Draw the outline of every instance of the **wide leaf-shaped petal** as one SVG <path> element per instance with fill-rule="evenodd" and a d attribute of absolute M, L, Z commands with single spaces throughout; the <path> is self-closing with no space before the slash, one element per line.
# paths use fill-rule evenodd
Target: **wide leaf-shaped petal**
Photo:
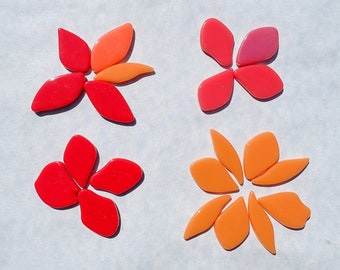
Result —
<path fill-rule="evenodd" d="M 120 219 L 118 210 L 114 202 L 107 198 L 101 196 L 89 190 L 85 189 L 79 192 L 79 199 L 81 214 L 81 219 L 84 225 L 96 233 L 105 237 L 111 237 L 118 231 L 120 223 Z"/>
<path fill-rule="evenodd" d="M 216 219 L 219 215 L 223 209 L 231 199 L 230 195 L 225 195 L 214 199 L 203 205 L 193 216 L 189 222 L 186 228 L 184 235 L 184 239 L 187 240 L 210 229 L 213 225 Z"/>
<path fill-rule="evenodd" d="M 78 203 L 77 195 L 80 189 L 73 181 L 62 162 L 52 162 L 45 166 L 35 182 L 35 189 L 42 201 L 51 207 L 60 209 L 69 207 L 74 205 Z"/>
<path fill-rule="evenodd" d="M 212 111 L 217 110 L 227 105 L 230 101 L 232 96 L 234 84 L 234 74 L 232 69 L 229 69 L 213 76 L 203 81 L 200 85 L 198 89 L 198 99 L 200 107 L 203 111 L 208 112 Z"/>
<path fill-rule="evenodd" d="M 258 201 L 263 208 L 275 219 L 283 225 L 289 228 L 294 229 L 302 229 L 309 218 L 311 213 L 310 209 L 305 205 L 302 202 L 296 193 L 290 192 L 282 192 L 259 198 Z"/>
<path fill-rule="evenodd" d="M 284 160 L 279 162 L 275 164 L 264 173 L 261 175 L 253 179 L 252 182 L 254 185 L 265 186 L 276 185 L 284 183 L 288 181 L 296 176 L 308 165 L 309 159 L 307 158 L 299 158 L 301 159 L 296 159 Z"/>
<path fill-rule="evenodd" d="M 141 167 L 137 164 L 129 160 L 120 158 L 116 158 L 111 160 L 99 171 L 92 176 L 90 180 L 90 183 L 94 188 L 110 192 L 114 194 L 119 195 L 123 194 L 129 191 L 134 187 L 142 180 L 143 174 Z"/>
<path fill-rule="evenodd" d="M 124 98 L 121 94 L 116 87 L 109 83 L 101 81 L 90 81 L 85 83 L 85 90 L 90 100 L 96 109 L 103 117 L 116 122 L 128 124 L 134 122 L 134 117 L 127 103 Z"/>
<path fill-rule="evenodd" d="M 31 109 L 35 112 L 40 112 L 58 109 L 69 105 L 75 101 L 80 95 L 83 89 L 85 78 L 84 74 L 80 73 L 71 73 L 56 77 L 45 82 L 42 86 L 38 91 L 32 102 Z"/>
<path fill-rule="evenodd" d="M 269 60 L 275 56 L 278 50 L 279 44 L 279 37 L 277 29 L 273 27 L 262 27 L 253 30 L 247 34 L 245 38 L 241 44 L 238 52 L 236 62 L 238 66 L 243 66 L 263 62 Z"/>
<path fill-rule="evenodd" d="M 64 162 L 67 169 L 70 174 L 80 187 L 84 188 L 87 186 L 88 180 L 94 168 L 97 158 L 97 151 L 94 145 L 88 140 L 84 137 L 80 135 L 76 135 L 71 138 L 66 147 L 64 153 Z"/>
<path fill-rule="evenodd" d="M 247 237 L 249 233 L 249 222 L 248 215 L 245 203 L 243 197 L 240 197 L 226 209 L 222 213 L 216 220 L 214 225 L 215 233 L 217 237 L 219 242 L 223 248 L 227 250 L 231 250 L 239 246 Z"/>
<path fill-rule="evenodd" d="M 237 184 L 233 180 L 227 171 L 224 167 L 221 162 L 213 158 L 203 158 L 192 163 L 190 167 L 190 171 L 194 179 L 198 185 L 201 189 L 207 192 L 216 193 L 224 193 L 235 192 L 239 190 Z"/>
<path fill-rule="evenodd" d="M 91 64 L 92 70 L 96 73 L 123 60 L 127 55 L 133 40 L 133 36 L 134 32 L 133 27 L 129 22 L 125 24 L 120 26 L 103 35 L 95 44 L 92 50 L 91 59 Z"/>
<path fill-rule="evenodd" d="M 215 153 L 217 157 L 220 161 L 235 177 L 240 185 L 244 184 L 243 183 L 243 174 L 242 167 L 239 156 L 238 155 L 235 149 L 231 143 L 221 134 L 215 130 L 211 129 L 210 132 L 212 140 Z"/>
<path fill-rule="evenodd" d="M 98 80 L 105 81 L 117 84 L 122 83 L 124 83 L 132 80 L 143 75 L 152 73 L 155 70 L 151 67 L 143 64 L 135 63 L 120 63 L 107 68 L 99 72 L 94 78 L 94 80 Z"/>
<path fill-rule="evenodd" d="M 236 80 L 255 98 L 259 100 L 267 100 L 275 97 L 279 95 L 283 90 L 283 82 L 279 76 L 274 70 L 269 67 L 265 65 L 251 65 L 249 66 L 242 67 L 234 71 Z"/>
<path fill-rule="evenodd" d="M 274 237 L 274 231 L 273 226 L 268 216 L 258 202 L 253 191 L 251 191 L 249 195 L 248 202 L 248 208 L 249 218 L 254 231 L 258 239 L 261 243 L 267 250 L 273 254 L 276 254 L 275 244 Z"/>
<path fill-rule="evenodd" d="M 263 173 L 272 166 L 279 160 L 279 147 L 278 143 L 274 134 L 270 132 L 264 132 L 253 137 L 246 145 L 244 151 L 244 160 L 243 162 L 245 175 L 247 179 L 252 179 L 259 175 Z"/>
<path fill-rule="evenodd" d="M 60 60 L 65 67 L 70 71 L 81 72 L 85 73 L 90 69 L 90 65 L 91 51 L 89 47 L 85 41 L 78 36 L 64 29 L 60 28 L 58 30 L 59 56 Z"/>
<path fill-rule="evenodd" d="M 216 60 L 221 66 L 225 67 L 229 67 L 232 63 L 232 55 L 234 44 L 234 39 L 233 35 L 229 29 L 223 23 L 218 20 L 214 18 L 208 18 L 203 24 L 200 33 L 200 42 L 202 50 Z"/>

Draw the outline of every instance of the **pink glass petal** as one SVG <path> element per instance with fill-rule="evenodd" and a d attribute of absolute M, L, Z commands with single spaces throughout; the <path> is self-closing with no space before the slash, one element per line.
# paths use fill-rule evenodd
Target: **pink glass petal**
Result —
<path fill-rule="evenodd" d="M 239 49 L 237 57 L 236 62 L 238 66 L 243 66 L 263 62 L 268 60 L 274 57 L 278 51 L 279 43 L 279 37 L 277 29 L 273 27 L 262 27 L 252 30 L 254 31 L 249 32 L 243 41 Z"/>
<path fill-rule="evenodd" d="M 214 18 L 210 18 L 205 21 L 201 29 L 200 36 L 200 41 L 202 50 L 216 60 L 220 65 L 224 67 L 228 67 L 232 65 L 232 55 L 234 43 L 234 39 L 233 35 L 229 29 L 223 23 L 218 20 Z"/>
<path fill-rule="evenodd" d="M 66 147 L 64 153 L 64 162 L 67 169 L 70 174 L 78 184 L 80 187 L 84 188 L 87 186 L 88 180 L 94 168 L 97 158 L 97 151 L 94 145 L 88 140 L 84 137 L 80 135 L 76 135 L 71 138 Z"/>
<path fill-rule="evenodd" d="M 139 165 L 129 160 L 120 158 L 115 158 L 110 161 L 99 171 L 90 178 L 90 183 L 94 188 L 110 192 L 117 195 L 120 195 L 129 191 L 141 181 L 143 176 L 143 171 Z"/>
<path fill-rule="evenodd" d="M 134 122 L 134 117 L 127 103 L 124 98 L 121 94 L 116 87 L 109 83 L 101 81 L 90 81 L 85 83 L 85 90 L 90 100 L 98 112 L 105 118 L 112 121 L 128 124 Z"/>
<path fill-rule="evenodd" d="M 117 207 L 113 201 L 107 198 L 101 196 L 87 189 L 84 189 L 79 192 L 79 199 L 81 214 L 81 219 L 84 225 L 96 233 L 105 237 L 110 237 L 114 235 L 118 230 L 120 223 L 120 219 Z"/>
<path fill-rule="evenodd" d="M 80 73 L 71 73 L 56 77 L 45 82 L 41 88 L 38 91 L 32 103 L 31 108 L 34 112 L 40 112 L 58 109 L 69 105 L 75 101 L 80 95 L 83 89 L 85 78 L 84 74 Z"/>
<path fill-rule="evenodd" d="M 41 200 L 51 207 L 60 209 L 72 206 L 78 203 L 77 195 L 80 189 L 73 181 L 62 162 L 52 162 L 45 166 L 35 182 L 35 188 Z"/>
<path fill-rule="evenodd" d="M 274 70 L 269 67 L 265 65 L 251 65 L 249 66 L 242 67 L 234 71 L 236 80 L 255 98 L 259 100 L 266 100 L 274 97 L 280 94 L 283 90 L 283 82 L 279 76 Z"/>
<path fill-rule="evenodd" d="M 231 99 L 233 91 L 234 83 L 234 74 L 232 69 L 229 69 L 211 77 L 203 81 L 200 85 L 198 91 L 198 96 L 199 104 L 202 110 L 207 112 L 216 110 L 226 105 Z"/>
<path fill-rule="evenodd" d="M 60 28 L 58 30 L 59 52 L 59 57 L 61 62 L 68 70 L 76 72 L 81 72 L 86 73 L 90 68 L 90 63 L 91 51 L 89 47 L 85 41 L 78 36 L 64 29 Z"/>

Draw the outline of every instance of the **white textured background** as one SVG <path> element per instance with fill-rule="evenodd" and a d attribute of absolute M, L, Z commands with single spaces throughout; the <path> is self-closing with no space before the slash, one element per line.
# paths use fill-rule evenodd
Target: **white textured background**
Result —
<path fill-rule="evenodd" d="M 338 1 L 102 1 L 93 1 L 19 1 L 0 1 L 0 38 L 1 127 L 0 244 L 0 269 L 304 269 L 333 269 L 340 264 L 339 251 L 339 161 L 340 128 L 339 49 L 339 19 L 340 5 Z M 186 225 L 192 215 L 202 204 L 215 197 L 200 190 L 193 181 L 189 172 L 189 163 L 205 156 L 214 156 L 209 133 L 209 128 L 215 128 L 226 136 L 234 145 L 242 157 L 243 147 L 248 139 L 260 132 L 268 130 L 276 133 L 281 149 L 281 158 L 310 157 L 311 161 L 306 170 L 292 182 L 269 190 L 253 187 L 247 181 L 240 194 L 246 196 L 252 188 L 259 195 L 285 190 L 298 193 L 303 202 L 311 208 L 313 214 L 302 231 L 290 230 L 274 222 L 277 255 L 273 256 L 263 248 L 251 231 L 247 240 L 236 250 L 230 252 L 222 250 L 212 230 L 186 243 L 182 236 Z M 62 27 L 79 35 L 92 47 L 97 38 L 127 21 L 134 25 L 136 36 L 134 48 L 130 60 L 154 66 L 156 74 L 119 88 L 138 120 L 135 126 L 121 126 L 107 121 L 98 115 L 86 96 L 72 109 L 62 113 L 40 117 L 30 110 L 31 101 L 40 87 L 47 79 L 67 72 L 58 60 L 57 28 Z M 121 232 L 113 239 L 102 238 L 88 229 L 80 222 L 79 207 L 61 211 L 50 208 L 39 199 L 32 185 L 43 167 L 49 162 L 62 159 L 65 145 L 73 134 L 82 134 L 94 143 L 100 155 L 99 169 L 112 157 L 128 158 L 140 164 L 145 172 L 144 182 L 134 191 L 122 197 L 101 193 L 115 201 L 121 211 Z M 280 41 L 279 54 L 271 66 L 283 79 L 285 86 L 283 94 L 273 101 L 264 103 L 255 100 L 236 83 L 231 104 L 218 114 L 206 115 L 200 111 L 196 95 L 198 86 L 202 80 L 223 70 L 200 50 L 199 33 L 202 24 L 208 17 L 216 17 L 228 25 L 235 37 L 235 54 L 245 34 L 256 27 L 271 25 L 279 29 Z"/>

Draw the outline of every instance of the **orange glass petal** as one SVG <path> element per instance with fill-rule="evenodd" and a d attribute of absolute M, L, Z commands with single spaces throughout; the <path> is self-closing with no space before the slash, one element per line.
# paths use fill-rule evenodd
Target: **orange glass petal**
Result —
<path fill-rule="evenodd" d="M 216 220 L 214 225 L 215 233 L 219 241 L 223 248 L 227 250 L 231 250 L 235 248 L 241 244 L 247 237 L 249 233 L 249 222 L 248 215 L 245 203 L 243 197 L 240 197 L 224 211 L 222 213 Z"/>
<path fill-rule="evenodd" d="M 261 243 L 267 250 L 273 254 L 276 254 L 273 226 L 268 216 L 259 204 L 257 200 L 253 191 L 251 191 L 249 195 L 248 202 L 248 208 L 249 218 L 254 231 L 258 239 Z"/>
<path fill-rule="evenodd" d="M 235 192 L 239 190 L 237 184 L 233 180 L 227 171 L 224 167 L 221 162 L 213 158 L 203 158 L 192 163 L 190 167 L 190 171 L 194 179 L 200 188 L 207 192 L 216 193 L 224 193 Z"/>
<path fill-rule="evenodd" d="M 258 176 L 263 173 L 272 166 L 279 160 L 279 148 L 278 143 L 274 134 L 270 132 L 264 132 L 254 137 L 246 144 L 244 152 L 244 169 L 245 175 L 247 179 L 252 179 Z"/>
<path fill-rule="evenodd" d="M 244 184 L 243 183 L 243 172 L 241 163 L 238 155 L 236 151 L 230 142 L 221 134 L 215 130 L 211 129 L 210 132 L 212 140 L 215 153 L 217 157 L 221 162 L 235 177 L 240 185 Z"/>
<path fill-rule="evenodd" d="M 203 205 L 193 216 L 189 222 L 186 228 L 184 235 L 184 239 L 187 240 L 210 229 L 213 225 L 216 219 L 226 205 L 231 199 L 230 195 L 225 195 L 214 199 Z"/>
<path fill-rule="evenodd" d="M 259 198 L 258 201 L 263 208 L 275 219 L 283 225 L 289 228 L 294 229 L 302 229 L 309 218 L 311 213 L 310 209 L 305 205 L 302 202 L 296 193 L 290 192 L 282 192 Z"/>
<path fill-rule="evenodd" d="M 261 175 L 253 179 L 252 182 L 254 185 L 265 186 L 275 185 L 287 182 L 288 181 L 296 176 L 307 166 L 309 162 L 309 158 L 299 158 L 301 159 L 296 159 L 284 160 L 279 162 L 274 165 Z"/>
<path fill-rule="evenodd" d="M 126 57 L 129 51 L 133 38 L 133 26 L 129 23 L 120 26 L 103 35 L 95 44 L 92 51 L 91 56 L 91 67 L 94 72 L 97 73 L 102 70 L 119 62 Z"/>

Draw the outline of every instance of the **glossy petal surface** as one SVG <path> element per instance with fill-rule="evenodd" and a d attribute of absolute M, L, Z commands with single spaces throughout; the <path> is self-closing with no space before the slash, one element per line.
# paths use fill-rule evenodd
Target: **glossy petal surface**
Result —
<path fill-rule="evenodd" d="M 103 117 L 115 122 L 124 123 L 131 123 L 134 121 L 134 117 L 127 103 L 124 98 L 121 94 L 116 87 L 109 83 L 101 81 L 90 81 L 85 83 L 85 90 L 90 100 L 96 109 Z"/>
<path fill-rule="evenodd" d="M 214 225 L 215 233 L 222 247 L 227 250 L 231 250 L 235 248 L 241 244 L 247 237 L 249 233 L 249 224 L 248 215 L 245 203 L 243 197 L 240 197 L 226 209 L 222 213 L 216 220 Z"/>
<path fill-rule="evenodd" d="M 238 52 L 236 62 L 238 66 L 243 66 L 263 62 L 270 59 L 275 56 L 278 50 L 279 46 L 279 37 L 277 29 L 273 27 L 262 27 L 253 30 L 247 34 L 245 38 L 241 44 Z"/>
<path fill-rule="evenodd" d="M 276 251 L 274 237 L 274 231 L 273 226 L 269 218 L 257 201 L 254 192 L 251 191 L 249 195 L 248 204 L 248 208 L 249 218 L 254 231 L 258 239 L 267 250 L 273 254 L 276 254 Z"/>
<path fill-rule="evenodd" d="M 110 161 L 99 171 L 90 178 L 90 183 L 94 188 L 110 192 L 117 195 L 120 195 L 129 191 L 141 181 L 143 176 L 143 171 L 139 165 L 129 160 L 120 158 L 117 158 Z"/>
<path fill-rule="evenodd" d="M 263 173 L 272 166 L 279 160 L 279 147 L 278 143 L 274 134 L 270 132 L 265 132 L 255 136 L 246 144 L 244 152 L 244 160 L 243 162 L 245 175 L 247 179 L 252 179 L 258 176 Z"/>
<path fill-rule="evenodd" d="M 214 18 L 210 18 L 204 22 L 200 32 L 200 41 L 202 50 L 213 58 L 222 66 L 226 67 L 231 66 L 232 62 L 232 55 L 234 43 L 234 39 L 233 35 L 229 29 L 223 23 L 218 20 Z"/>
<path fill-rule="evenodd" d="M 91 58 L 91 64 L 92 70 L 96 73 L 123 60 L 127 55 L 131 46 L 133 38 L 133 27 L 129 22 L 112 30 L 101 37 L 95 44 L 92 51 Z"/>
<path fill-rule="evenodd" d="M 71 138 L 66 147 L 64 153 L 64 162 L 67 169 L 70 174 L 78 184 L 80 186 L 84 189 L 87 185 L 89 177 L 94 168 L 96 162 L 97 156 L 97 151 L 94 145 L 88 140 L 84 137 L 80 135 L 76 135 Z"/>
<path fill-rule="evenodd" d="M 211 129 L 210 132 L 212 140 L 215 153 L 220 162 L 234 175 L 240 185 L 244 184 L 243 183 L 243 172 L 241 162 L 237 153 L 235 149 L 229 141 L 221 134 L 215 130 Z"/>
<path fill-rule="evenodd" d="M 77 195 L 80 190 L 69 175 L 63 163 L 61 162 L 52 162 L 45 166 L 38 177 L 34 184 L 36 191 L 43 202 L 54 208 L 64 208 L 72 206 L 78 203 Z"/>
<path fill-rule="evenodd" d="M 186 228 L 184 235 L 184 239 L 187 240 L 210 229 L 213 225 L 216 219 L 219 215 L 223 209 L 231 199 L 230 195 L 225 195 L 214 199 L 203 205 L 193 216 L 189 222 Z"/>
<path fill-rule="evenodd" d="M 115 204 L 112 200 L 101 196 L 89 190 L 85 189 L 79 192 L 79 200 L 81 212 L 81 219 L 84 225 L 90 229 L 98 234 L 106 237 L 110 237 L 114 235 L 117 231 L 119 227 L 120 221 L 118 210 Z"/>
<path fill-rule="evenodd" d="M 234 84 L 234 74 L 232 69 L 230 69 L 215 75 L 203 81 L 200 85 L 198 89 L 198 99 L 200 107 L 202 110 L 207 112 L 211 111 L 216 110 L 226 105 L 230 100 L 232 96 Z"/>
<path fill-rule="evenodd" d="M 281 161 L 275 164 L 265 172 L 261 175 L 253 179 L 252 182 L 254 185 L 265 186 L 276 185 L 284 183 L 288 181 L 299 174 L 308 164 L 309 160 L 308 158 L 302 158 L 300 159 L 293 159 Z"/>
<path fill-rule="evenodd" d="M 45 82 L 41 88 L 38 91 L 32 103 L 31 108 L 35 112 L 40 112 L 58 109 L 69 105 L 75 101 L 80 95 L 83 89 L 85 77 L 82 73 L 71 73 L 56 77 Z"/>
<path fill-rule="evenodd" d="M 194 179 L 198 185 L 201 189 L 207 192 L 216 193 L 226 193 L 238 191 L 238 187 L 220 161 L 213 158 L 203 158 L 192 163 L 190 167 L 190 171 Z"/>
<path fill-rule="evenodd" d="M 262 207 L 275 219 L 283 225 L 289 228 L 294 229 L 302 229 L 309 218 L 311 213 L 310 209 L 305 205 L 302 202 L 296 193 L 290 192 L 282 192 L 259 198 L 259 202 Z"/>
<path fill-rule="evenodd" d="M 68 70 L 76 72 L 81 72 L 86 73 L 90 68 L 90 63 L 91 51 L 86 42 L 78 36 L 64 29 L 60 28 L 58 30 L 59 56 L 60 60 L 62 63 Z"/>
<path fill-rule="evenodd" d="M 242 86 L 246 90 L 255 98 L 259 100 L 267 100 L 273 98 L 278 95 L 283 91 L 283 82 L 279 76 L 274 70 L 269 67 L 265 65 L 251 65 L 249 66 L 242 67 L 234 71 L 235 78 Z"/>

